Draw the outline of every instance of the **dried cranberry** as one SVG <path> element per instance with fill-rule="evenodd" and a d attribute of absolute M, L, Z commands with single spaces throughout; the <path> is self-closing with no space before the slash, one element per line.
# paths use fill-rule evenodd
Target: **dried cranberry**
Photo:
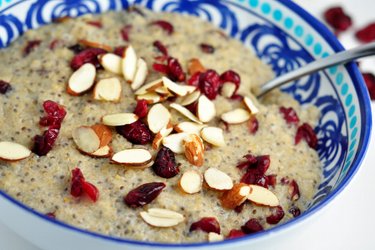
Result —
<path fill-rule="evenodd" d="M 262 186 L 266 188 L 268 188 L 269 182 L 268 184 L 268 179 L 265 175 L 265 174 L 268 169 L 270 165 L 270 159 L 269 155 L 257 156 L 256 157 L 251 154 L 249 154 L 244 156 L 247 160 L 238 164 L 237 167 L 241 169 L 246 169 L 246 172 L 241 179 L 242 184 L 243 183 L 250 184 L 254 184 Z"/>
<path fill-rule="evenodd" d="M 130 207 L 134 208 L 143 206 L 150 203 L 151 202 L 159 195 L 166 186 L 164 183 L 160 182 L 150 182 L 152 183 L 148 183 L 141 185 L 134 189 L 129 192 L 124 198 L 124 202 Z"/>
<path fill-rule="evenodd" d="M 241 101 L 245 98 L 241 95 L 239 94 L 233 94 L 230 98 L 232 100 L 237 101 Z"/>
<path fill-rule="evenodd" d="M 213 54 L 215 51 L 215 49 L 212 45 L 204 43 L 201 43 L 200 46 L 202 52 L 209 54 Z"/>
<path fill-rule="evenodd" d="M 375 76 L 371 73 L 364 73 L 362 74 L 364 79 L 369 92 L 369 94 L 372 100 L 375 100 Z M 1 86 L 0 88 L 1 89 Z M 0 91 L 1 93 L 1 90 Z"/>
<path fill-rule="evenodd" d="M 219 234 L 220 234 L 220 225 L 216 218 L 212 217 L 204 217 L 198 221 L 191 224 L 190 228 L 190 232 L 197 230 L 201 230 L 207 233 L 212 232 Z"/>
<path fill-rule="evenodd" d="M 202 72 L 197 72 L 191 76 L 187 82 L 188 85 L 190 85 L 198 87 L 199 85 L 199 81 L 201 73 Z"/>
<path fill-rule="evenodd" d="M 117 132 L 127 139 L 129 141 L 134 144 L 139 144 L 143 145 L 151 142 L 153 138 L 152 139 L 152 134 L 148 127 L 141 121 L 139 120 L 135 122 L 127 125 L 121 126 L 116 127 Z"/>
<path fill-rule="evenodd" d="M 286 185 L 290 183 L 289 179 L 286 177 L 282 177 L 281 180 L 281 184 Z"/>
<path fill-rule="evenodd" d="M 246 203 L 247 202 L 243 202 L 240 206 L 239 204 L 237 207 L 236 206 L 234 210 L 236 211 L 234 212 L 241 213 L 242 212 L 244 207 Z"/>
<path fill-rule="evenodd" d="M 205 72 L 200 74 L 199 81 L 199 87 L 202 93 L 206 95 L 210 100 L 214 100 L 216 97 L 218 93 L 221 82 L 219 74 L 215 71 L 211 69 L 210 69 Z"/>
<path fill-rule="evenodd" d="M 241 228 L 244 233 L 246 234 L 250 234 L 258 232 L 264 230 L 262 225 L 261 225 L 257 219 L 253 218 L 249 220 L 248 220 Z"/>
<path fill-rule="evenodd" d="M 259 127 L 259 123 L 256 117 L 255 116 L 251 116 L 247 123 L 249 131 L 252 134 L 254 134 L 258 131 Z"/>
<path fill-rule="evenodd" d="M 48 212 L 50 213 L 47 213 L 44 215 L 50 219 L 56 219 L 55 213 L 53 212 Z"/>
<path fill-rule="evenodd" d="M 199 101 L 196 101 L 192 103 L 186 106 L 185 106 L 188 110 L 194 114 L 197 114 L 198 102 Z"/>
<path fill-rule="evenodd" d="M 39 156 L 43 156 L 47 154 L 52 148 L 58 136 L 59 132 L 59 128 L 55 128 L 51 126 L 42 134 L 44 135 L 36 135 L 34 138 L 34 144 L 32 150 L 33 152 Z"/>
<path fill-rule="evenodd" d="M 83 189 L 84 191 L 90 199 L 94 202 L 96 202 L 98 200 L 99 196 L 99 191 L 96 186 L 88 182 L 84 182 L 83 185 Z"/>
<path fill-rule="evenodd" d="M 154 70 L 167 75 L 172 81 L 177 81 L 181 82 L 185 81 L 185 74 L 183 70 L 181 65 L 177 59 L 172 57 L 169 57 L 166 65 L 162 64 L 155 63 L 153 64 L 153 68 Z"/>
<path fill-rule="evenodd" d="M 300 121 L 298 116 L 296 112 L 293 108 L 289 107 L 291 108 L 280 107 L 279 110 L 282 113 L 283 117 L 287 123 L 288 124 L 296 124 L 296 126 L 299 122 Z"/>
<path fill-rule="evenodd" d="M 83 183 L 84 185 L 85 180 L 83 175 L 80 169 L 78 168 L 76 168 L 71 171 L 72 175 L 71 182 L 71 190 L 70 192 L 73 197 L 80 197 L 84 192 Z"/>
<path fill-rule="evenodd" d="M 174 28 L 172 24 L 166 21 L 162 20 L 157 20 L 152 22 L 151 21 L 150 25 L 154 25 L 158 26 L 164 30 L 169 35 L 170 35 L 174 32 Z"/>
<path fill-rule="evenodd" d="M 164 44 L 163 44 L 158 40 L 154 42 L 153 45 L 155 47 L 165 56 L 168 56 L 168 51 Z"/>
<path fill-rule="evenodd" d="M 264 177 L 266 178 L 266 183 L 270 186 L 275 187 L 277 181 L 276 176 L 277 175 L 268 175 Z"/>
<path fill-rule="evenodd" d="M 86 23 L 90 25 L 98 28 L 102 28 L 103 26 L 101 22 L 99 21 L 87 21 Z"/>
<path fill-rule="evenodd" d="M 316 135 L 313 129 L 309 124 L 305 123 L 298 127 L 298 129 L 295 138 L 295 142 L 296 146 L 301 140 L 302 139 L 304 139 L 311 148 L 316 149 L 318 144 L 318 140 Z"/>
<path fill-rule="evenodd" d="M 371 42 L 375 40 L 375 22 L 374 22 L 361 29 L 357 31 L 355 35 L 359 41 L 364 42 L 362 43 L 367 43 Z"/>
<path fill-rule="evenodd" d="M 284 216 L 285 215 L 282 207 L 281 206 L 277 206 L 277 207 L 272 210 L 274 210 L 272 214 L 266 218 L 267 223 L 271 224 L 275 224 L 279 223 Z"/>
<path fill-rule="evenodd" d="M 289 198 L 293 201 L 295 201 L 299 199 L 300 198 L 300 194 L 299 187 L 296 181 L 295 180 L 291 180 L 293 181 L 290 181 L 289 186 L 288 193 L 289 191 Z"/>
<path fill-rule="evenodd" d="M 2 80 L 0 80 L 0 94 L 5 94 L 11 90 L 12 88 L 10 84 L 11 83 L 6 82 Z"/>
<path fill-rule="evenodd" d="M 84 47 L 83 46 L 79 44 L 74 44 L 76 45 L 73 45 L 67 48 L 72 51 L 73 51 L 74 54 L 77 54 L 84 50 Z"/>
<path fill-rule="evenodd" d="M 171 178 L 175 176 L 179 173 L 179 168 L 176 162 L 174 153 L 168 148 L 163 146 L 159 151 L 157 155 L 154 163 L 152 167 L 155 173 L 159 176 L 165 178 Z"/>
<path fill-rule="evenodd" d="M 301 213 L 300 209 L 297 207 L 293 205 L 289 210 L 289 214 L 290 212 L 293 216 L 294 217 L 298 217 Z"/>
<path fill-rule="evenodd" d="M 99 62 L 97 57 L 98 55 L 107 53 L 107 51 L 103 49 L 97 48 L 87 48 L 80 52 L 76 55 L 73 58 L 70 64 L 71 68 L 74 70 L 76 70 L 86 63 L 90 63 L 94 65 L 96 68 L 100 68 L 101 66 Z"/>
<path fill-rule="evenodd" d="M 30 53 L 41 44 L 41 40 L 31 40 L 30 42 L 29 40 L 23 50 L 23 55 L 25 56 L 29 54 Z"/>
<path fill-rule="evenodd" d="M 124 41 L 129 42 L 130 38 L 129 40 L 129 34 L 133 27 L 133 26 L 129 24 L 130 25 L 125 25 L 121 30 L 120 32 L 122 37 Z"/>
<path fill-rule="evenodd" d="M 52 41 L 51 42 L 49 46 L 49 49 L 52 50 L 56 49 L 60 44 L 61 42 L 62 44 L 62 41 L 57 39 L 55 39 Z"/>
<path fill-rule="evenodd" d="M 42 126 L 51 126 L 60 127 L 63 120 L 66 115 L 66 112 L 64 107 L 55 102 L 48 100 L 43 103 L 43 106 L 46 114 L 45 116 L 40 118 L 39 124 Z"/>
<path fill-rule="evenodd" d="M 147 116 L 148 110 L 148 105 L 146 100 L 142 99 L 137 101 L 137 105 L 134 111 L 134 115 L 135 113 L 139 118 L 143 118 Z"/>
<path fill-rule="evenodd" d="M 240 162 L 237 166 L 237 168 L 242 169 L 240 170 L 246 169 L 246 170 L 251 167 L 256 167 L 256 165 L 258 161 L 257 157 L 255 155 L 251 154 L 248 154 L 243 157 L 247 160 Z"/>
<path fill-rule="evenodd" d="M 231 83 L 235 84 L 236 88 L 234 92 L 235 95 L 240 85 L 241 81 L 240 75 L 234 71 L 232 70 L 228 70 L 220 75 L 220 79 L 222 83 L 230 82 Z"/>
<path fill-rule="evenodd" d="M 153 67 L 154 70 L 163 74 L 166 74 L 167 75 L 169 71 L 169 69 L 167 65 L 156 63 L 155 64 L 154 62 Z"/>
<path fill-rule="evenodd" d="M 114 54 L 115 54 L 121 57 L 124 57 L 125 49 L 126 51 L 126 46 L 118 46 L 120 47 L 116 47 L 114 50 Z"/>
<path fill-rule="evenodd" d="M 333 8 L 329 8 L 324 14 L 324 17 L 327 23 L 333 27 L 336 31 L 344 31 L 348 29 L 352 24 L 351 18 L 345 13 L 341 7 L 331 7 Z"/>
<path fill-rule="evenodd" d="M 232 229 L 226 237 L 226 239 L 233 239 L 242 237 L 246 235 L 242 230 Z"/>

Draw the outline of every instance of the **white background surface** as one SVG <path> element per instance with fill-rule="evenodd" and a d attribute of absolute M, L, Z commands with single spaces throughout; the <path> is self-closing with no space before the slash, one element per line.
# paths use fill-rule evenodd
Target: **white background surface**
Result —
<path fill-rule="evenodd" d="M 357 249 L 366 250 L 375 249 L 375 237 L 374 233 L 375 219 L 374 213 L 375 203 L 374 195 L 375 187 L 375 134 L 373 130 L 371 144 L 364 162 L 359 171 L 347 188 L 343 191 L 323 213 L 315 217 L 315 221 L 303 227 L 292 235 L 285 242 L 277 243 L 274 249 L 286 249 L 290 250 L 297 249 L 312 250 L 319 249 L 326 250 L 338 249 L 342 250 L 351 249 Z M 359 27 L 375 20 L 374 12 L 375 8 L 375 0 L 343 0 L 339 1 L 329 0 L 294 0 L 320 19 L 323 11 L 330 5 L 337 4 L 345 7 L 346 11 L 353 17 L 354 27 Z M 0 250 L 40 250 L 34 246 L 0 224 Z M 345 47 L 349 48 L 358 45 L 353 37 L 353 32 L 348 32 L 339 37 Z M 362 69 L 375 73 L 375 59 L 368 59 L 361 62 Z M 373 113 L 375 110 L 375 104 L 373 101 L 372 107 Z"/>

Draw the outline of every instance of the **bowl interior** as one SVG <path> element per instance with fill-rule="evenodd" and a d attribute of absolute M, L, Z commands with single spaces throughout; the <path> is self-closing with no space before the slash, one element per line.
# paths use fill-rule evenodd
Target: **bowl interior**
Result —
<path fill-rule="evenodd" d="M 297 68 L 319 58 L 325 57 L 335 52 L 343 49 L 334 36 L 321 24 L 303 10 L 290 1 L 258 0 L 222 0 L 218 1 L 204 0 L 177 1 L 171 0 L 105 0 L 101 1 L 87 0 L 63 1 L 34 0 L 30 1 L 11 1 L 0 2 L 0 48 L 5 47 L 25 31 L 50 23 L 53 19 L 64 16 L 77 16 L 89 13 L 100 13 L 109 10 L 118 10 L 125 9 L 135 3 L 145 6 L 156 11 L 178 12 L 198 16 L 215 24 L 223 29 L 233 37 L 240 40 L 274 70 L 275 74 L 279 75 Z M 370 105 L 368 95 L 357 67 L 353 63 L 345 66 L 337 66 L 301 79 L 282 88 L 303 105 L 316 105 L 322 114 L 316 130 L 319 140 L 318 152 L 320 159 L 323 164 L 324 178 L 307 212 L 294 221 L 299 221 L 323 206 L 344 188 L 358 168 L 367 148 L 371 126 Z M 283 228 L 292 221 L 270 230 L 271 231 Z M 6 195 L 0 191 L 0 195 Z"/>

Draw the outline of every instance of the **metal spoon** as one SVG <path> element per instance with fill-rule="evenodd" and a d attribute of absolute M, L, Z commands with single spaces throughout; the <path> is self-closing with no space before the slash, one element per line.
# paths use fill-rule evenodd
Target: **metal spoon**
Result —
<path fill-rule="evenodd" d="M 332 66 L 349 62 L 355 59 L 368 56 L 375 55 L 375 41 L 366 45 L 356 47 L 356 48 L 340 52 L 318 60 L 312 62 L 302 67 L 287 73 L 276 78 L 268 82 L 261 86 L 257 94 L 257 98 L 262 96 L 273 89 L 297 79 L 325 68 Z"/>

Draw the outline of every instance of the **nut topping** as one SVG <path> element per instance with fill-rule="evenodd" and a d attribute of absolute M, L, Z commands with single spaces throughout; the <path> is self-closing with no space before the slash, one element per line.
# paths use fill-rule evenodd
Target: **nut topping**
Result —
<path fill-rule="evenodd" d="M 76 145 L 79 150 L 85 153 L 93 153 L 99 149 L 100 145 L 100 139 L 96 133 L 91 127 L 86 126 L 82 126 L 75 129 L 72 134 L 73 139 Z"/>
<path fill-rule="evenodd" d="M 117 74 L 122 74 L 122 58 L 119 56 L 115 54 L 111 53 L 105 53 L 107 54 L 102 54 L 98 55 L 98 59 L 103 68 L 108 71 Z"/>
<path fill-rule="evenodd" d="M 135 114 L 131 113 L 118 113 L 114 114 L 111 114 L 103 116 L 102 119 L 103 124 L 109 126 L 121 126 L 133 123 L 138 120 L 138 118 Z"/>
<path fill-rule="evenodd" d="M 250 184 L 251 191 L 247 197 L 247 199 L 259 205 L 263 205 L 273 207 L 277 206 L 280 204 L 278 199 L 276 195 L 274 194 L 269 190 L 263 187 L 256 185 L 254 185 Z"/>
<path fill-rule="evenodd" d="M 23 145 L 12 142 L 4 141 L 0 143 L 0 159 L 7 161 L 16 161 L 24 159 L 30 156 L 31 155 L 31 151 Z"/>
<path fill-rule="evenodd" d="M 250 119 L 250 113 L 243 109 L 239 108 L 222 114 L 221 119 L 225 122 L 229 124 L 239 124 L 244 122 Z"/>
<path fill-rule="evenodd" d="M 223 207 L 229 209 L 233 209 L 245 202 L 251 190 L 250 186 L 246 184 L 242 183 L 236 183 L 238 184 L 234 184 L 233 188 L 230 190 L 224 192 L 221 198 L 221 203 Z"/>
<path fill-rule="evenodd" d="M 96 75 L 96 70 L 95 66 L 90 63 L 87 63 L 83 65 L 72 74 L 69 79 L 67 88 L 67 92 L 72 95 L 79 95 L 87 91 L 93 86 Z"/>
<path fill-rule="evenodd" d="M 122 89 L 121 83 L 117 78 L 113 77 L 112 78 L 102 79 L 96 83 L 93 93 L 93 95 L 95 100 L 106 101 L 116 102 L 120 101 L 122 90 Z"/>
<path fill-rule="evenodd" d="M 212 168 L 207 169 L 204 174 L 204 178 L 208 186 L 216 190 L 229 190 L 233 188 L 233 182 L 230 176 L 223 172 L 215 168 L 210 167 Z"/>
<path fill-rule="evenodd" d="M 141 167 L 146 165 L 151 162 L 152 158 L 150 152 L 144 149 L 127 149 L 116 153 L 112 156 L 111 161 L 114 163 L 120 164 L 132 167 Z"/>
<path fill-rule="evenodd" d="M 194 170 L 189 170 L 185 172 L 184 172 L 180 180 L 179 184 L 181 188 L 185 193 L 192 194 L 200 192 L 202 188 L 203 179 L 201 174 L 198 171 Z"/>
<path fill-rule="evenodd" d="M 161 104 L 155 104 L 149 111 L 147 117 L 147 122 L 149 127 L 152 132 L 156 134 L 157 133 L 162 129 L 166 127 L 169 123 L 171 118 L 171 115 L 169 111 Z"/>
<path fill-rule="evenodd" d="M 196 166 L 202 166 L 204 162 L 204 147 L 203 143 L 201 139 L 198 135 L 194 134 L 189 134 L 188 136 L 184 137 L 183 142 L 184 147 L 185 151 L 185 155 L 188 161 L 192 164 Z"/>
<path fill-rule="evenodd" d="M 201 130 L 201 136 L 204 140 L 213 145 L 218 146 L 225 146 L 226 144 L 224 138 L 223 131 L 221 128 L 213 127 L 206 127 Z"/>
<path fill-rule="evenodd" d="M 147 212 L 145 211 L 140 212 L 140 215 L 145 222 L 152 226 L 159 227 L 171 227 L 176 225 L 184 221 L 185 220 L 184 216 L 176 212 L 170 210 L 157 208 L 149 208 Z"/>

